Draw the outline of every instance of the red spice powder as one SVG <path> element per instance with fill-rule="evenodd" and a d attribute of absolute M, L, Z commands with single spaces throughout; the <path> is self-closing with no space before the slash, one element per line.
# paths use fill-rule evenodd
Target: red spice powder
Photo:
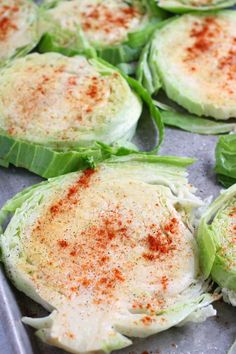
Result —
<path fill-rule="evenodd" d="M 169 254 L 171 252 L 176 249 L 176 247 L 173 243 L 173 238 L 178 232 L 178 228 L 179 224 L 177 219 L 176 218 L 172 218 L 161 228 L 159 228 L 158 225 L 152 224 L 151 227 L 152 233 L 148 234 L 146 240 L 148 248 L 150 252 L 144 252 L 142 256 L 143 256 L 143 258 L 149 261 L 152 261 L 156 259 L 161 255 L 165 254 Z"/>
<path fill-rule="evenodd" d="M 88 287 L 91 283 L 92 282 L 88 279 L 86 278 L 84 278 L 81 283 L 84 287 Z"/>
<path fill-rule="evenodd" d="M 143 253 L 143 255 L 142 255 L 144 259 L 149 260 L 147 261 L 152 261 L 156 259 L 157 259 L 157 255 L 156 255 L 149 253 Z"/>
<path fill-rule="evenodd" d="M 77 251 L 75 250 L 74 250 L 70 252 L 70 256 L 75 257 L 77 255 Z"/>
<path fill-rule="evenodd" d="M 236 207 L 233 207 L 231 210 L 231 212 L 229 214 L 230 217 L 236 217 Z"/>
<path fill-rule="evenodd" d="M 59 74 L 64 72 L 65 70 L 65 65 L 60 65 L 60 66 L 54 69 L 54 73 L 56 74 L 60 73 Z"/>
<path fill-rule="evenodd" d="M 15 13 L 19 11 L 19 7 L 17 6 L 10 6 L 6 5 L 2 7 L 2 11 L 0 13 L 0 40 L 4 40 L 9 33 L 9 32 L 13 31 L 18 30 L 18 28 L 16 24 L 14 22 L 12 18 L 14 14 Z M 10 14 L 6 16 L 6 12 L 10 12 Z"/>
<path fill-rule="evenodd" d="M 67 248 L 69 245 L 67 241 L 65 240 L 60 240 L 59 239 L 58 244 L 61 248 Z"/>
<path fill-rule="evenodd" d="M 192 38 L 194 38 L 194 42 L 192 46 L 187 48 L 188 55 L 187 56 L 185 60 L 192 60 L 196 58 L 203 53 L 210 50 L 212 47 L 214 43 L 213 39 L 217 37 L 219 34 L 221 29 L 219 23 L 212 17 L 206 17 L 203 22 L 199 23 L 200 22 L 194 22 L 194 26 L 191 31 L 190 36 Z"/>
<path fill-rule="evenodd" d="M 111 242 L 118 237 L 124 240 L 129 238 L 127 233 L 128 229 L 123 224 L 119 225 L 119 220 L 120 216 L 119 213 L 119 209 L 114 212 L 101 218 L 101 224 L 97 226 L 98 225 L 93 225 L 89 228 L 80 234 L 86 236 L 92 234 L 93 238 L 97 245 L 98 251 L 100 250 L 102 251 L 111 246 Z M 109 260 L 109 256 L 105 255 L 106 254 L 101 254 L 101 258 L 100 258 L 99 262 L 104 263 Z"/>
<path fill-rule="evenodd" d="M 67 332 L 66 334 L 69 338 L 74 339 L 75 339 L 75 335 L 71 332 Z"/>
<path fill-rule="evenodd" d="M 93 6 L 90 12 L 83 12 L 80 17 L 83 19 L 82 26 L 84 30 L 97 30 L 102 31 L 106 33 L 110 33 L 115 28 L 123 28 L 128 29 L 130 21 L 135 17 L 141 16 L 141 13 L 135 8 L 131 6 L 122 8 L 115 11 L 111 9 L 105 4 L 98 4 Z"/>
<path fill-rule="evenodd" d="M 157 233 L 157 236 L 148 235 L 148 238 L 147 238 L 149 246 L 149 250 L 151 251 L 158 252 L 164 254 L 166 254 L 170 252 L 173 248 L 169 246 L 172 244 L 172 239 L 170 238 L 165 238 L 165 240 L 161 239 Z"/>
<path fill-rule="evenodd" d="M 235 65 L 236 67 L 236 48 L 231 48 L 228 52 L 228 54 L 220 60 L 219 65 L 218 64 L 219 69 L 222 69 L 226 67 L 232 67 L 232 65 Z"/>
<path fill-rule="evenodd" d="M 118 283 L 116 282 L 124 282 L 125 280 L 120 270 L 116 268 L 111 271 L 113 272 L 104 272 L 105 277 L 102 277 L 98 280 L 97 285 L 97 289 L 95 290 L 100 289 L 101 284 L 102 285 L 105 285 L 106 290 L 105 288 L 102 293 L 106 293 Z"/>
<path fill-rule="evenodd" d="M 145 316 L 145 317 L 141 319 L 141 321 L 144 325 L 148 325 L 152 323 L 152 318 L 149 316 Z"/>
<path fill-rule="evenodd" d="M 77 84 L 77 80 L 76 79 L 78 78 L 74 77 L 70 77 L 68 80 L 68 83 L 71 85 L 76 85 Z"/>
<path fill-rule="evenodd" d="M 80 268 L 79 273 L 84 275 L 78 280 L 78 286 L 88 287 L 89 286 L 93 286 L 94 302 L 98 304 L 104 301 L 109 302 L 113 295 L 113 292 L 115 288 L 125 281 L 125 277 L 121 268 L 114 266 L 109 263 L 110 259 L 109 250 L 115 247 L 116 243 L 116 239 L 123 240 L 124 247 L 130 246 L 131 241 L 128 236 L 126 227 L 119 212 L 119 206 L 105 215 L 101 217 L 99 225 L 93 225 L 81 232 L 81 237 L 78 239 L 82 241 L 82 246 L 78 244 L 71 245 L 72 248 L 68 250 L 71 257 L 77 252 L 79 256 L 80 262 Z M 93 274 L 96 274 L 97 281 L 95 283 Z M 78 251 L 77 251 L 76 247 L 78 247 Z"/>
<path fill-rule="evenodd" d="M 49 259 L 52 265 L 57 257 L 55 250 L 60 253 L 60 260 L 66 259 L 65 271 L 66 275 L 66 283 L 64 278 L 56 280 L 56 286 L 60 287 L 62 292 L 69 298 L 74 294 L 75 295 L 82 291 L 86 291 L 88 287 L 92 289 L 93 301 L 98 304 L 111 302 L 113 298 L 115 289 L 126 280 L 125 271 L 120 264 L 114 264 L 110 256 L 110 251 L 116 249 L 122 241 L 124 249 L 133 245 L 132 240 L 129 236 L 126 224 L 126 217 L 121 213 L 119 203 L 110 209 L 105 213 L 102 212 L 96 223 L 88 226 L 72 239 L 68 240 L 65 236 L 56 240 L 54 246 L 47 243 L 47 239 L 44 239 L 45 245 L 50 247 L 49 254 Z M 42 229 L 34 229 L 35 234 L 34 236 L 38 241 L 43 235 L 50 239 L 51 227 L 54 229 L 55 223 L 45 214 L 45 220 L 41 220 Z M 89 178 L 94 174 L 95 170 L 86 170 L 76 183 L 76 188 L 87 188 L 90 182 Z M 73 198 L 71 192 L 66 194 L 65 199 L 61 200 L 59 207 L 64 209 L 65 203 L 72 203 L 68 197 Z M 54 206 L 50 210 L 54 212 L 59 210 Z M 46 271 L 50 265 L 48 261 L 45 263 Z M 127 213 L 127 219 L 131 219 L 131 213 Z M 70 228 L 66 230 L 70 235 Z M 54 250 L 50 255 L 50 250 Z"/>
<path fill-rule="evenodd" d="M 86 109 L 86 113 L 90 113 L 94 110 L 93 109 L 92 107 L 89 107 Z"/>
<path fill-rule="evenodd" d="M 236 38 L 233 38 L 231 46 L 231 48 L 229 49 L 227 54 L 219 60 L 218 68 L 225 71 L 228 80 L 231 81 L 236 79 Z M 228 90 L 228 92 L 232 94 L 234 92 L 228 84 L 228 82 L 226 82 L 225 85 Z"/>
<path fill-rule="evenodd" d="M 235 224 L 232 228 L 232 233 L 236 235 L 236 226 Z"/>
<path fill-rule="evenodd" d="M 76 193 L 79 189 L 80 188 L 84 188 L 84 189 L 89 187 L 90 182 L 91 178 L 95 172 L 95 169 L 86 169 L 83 173 L 82 175 L 76 183 L 75 186 L 71 187 L 68 192 L 67 197 L 69 198 Z"/>
<path fill-rule="evenodd" d="M 227 94 L 232 95 L 235 91 L 228 82 L 236 79 L 236 38 L 233 38 L 231 47 L 228 52 L 224 57 L 220 57 L 220 53 L 218 49 L 214 44 L 214 39 L 225 33 L 217 20 L 211 17 L 205 18 L 203 23 L 194 22 L 194 27 L 191 32 L 190 36 L 195 39 L 195 40 L 192 46 L 187 48 L 187 55 L 184 61 L 194 60 L 210 51 L 212 57 L 219 62 L 217 66 L 219 70 L 224 70 L 226 76 L 226 80 L 222 82 L 221 88 L 223 91 L 227 91 Z M 189 69 L 193 72 L 196 71 L 196 67 L 193 66 Z M 226 36 L 225 38 L 226 42 L 228 40 Z"/>
<path fill-rule="evenodd" d="M 117 292 L 129 276 L 129 270 L 134 266 L 126 263 L 125 256 L 123 262 L 123 254 L 128 253 L 132 248 L 137 246 L 137 240 L 134 241 L 128 226 L 132 220 L 133 215 L 132 210 L 124 212 L 123 207 L 118 204 L 112 204 L 108 210 L 102 210 L 95 222 L 90 223 L 76 234 L 73 229 L 73 238 L 67 238 L 63 232 L 54 246 L 53 250 L 60 250 L 60 259 L 65 260 L 65 272 L 66 284 L 64 279 L 57 279 L 57 284 L 68 297 L 82 292 L 91 291 L 94 303 L 98 304 L 103 303 L 111 303 L 117 294 Z M 173 249 L 172 239 L 178 231 L 177 226 L 179 221 L 175 218 L 170 218 L 160 229 L 159 225 L 153 224 L 148 227 L 148 233 L 143 242 L 151 255 L 157 256 L 167 247 L 167 253 Z M 60 200 L 59 205 L 53 205 L 50 210 L 51 214 L 57 213 L 78 199 L 78 193 L 81 188 L 88 188 L 91 182 L 91 178 L 96 171 L 89 169 L 82 173 L 80 177 L 67 191 L 64 198 Z M 44 223 L 47 225 L 37 232 L 35 236 L 38 240 L 41 235 L 50 235 L 55 225 L 61 226 L 61 218 L 52 223 L 50 218 L 46 215 Z M 143 323 L 147 325 L 153 321 L 151 309 L 151 303 L 143 306 L 148 309 L 149 316 L 144 316 Z M 111 255 L 116 253 L 117 248 L 121 255 L 121 261 L 113 259 Z M 163 289 L 167 287 L 168 283 L 167 277 L 163 277 L 162 282 Z M 66 222 L 65 228 L 69 235 L 71 235 L 71 231 Z M 57 255 L 53 254 L 49 259 L 52 260 L 57 259 Z M 71 214 L 68 218 L 70 221 Z"/>
<path fill-rule="evenodd" d="M 14 135 L 15 131 L 15 128 L 14 127 L 10 127 L 7 131 L 9 135 Z"/>
<path fill-rule="evenodd" d="M 116 279 L 120 281 L 124 281 L 125 280 L 123 276 L 122 275 L 121 271 L 118 269 L 114 269 L 114 274 Z"/>
<path fill-rule="evenodd" d="M 85 93 L 92 98 L 95 98 L 98 94 L 98 88 L 97 84 L 91 84 L 89 87 L 87 92 Z"/>
<path fill-rule="evenodd" d="M 164 227 L 164 231 L 166 232 L 170 232 L 171 234 L 175 234 L 178 230 L 178 222 L 176 218 L 172 218 Z"/>
<path fill-rule="evenodd" d="M 149 234 L 147 238 L 149 249 L 149 250 L 153 251 L 157 251 L 161 250 L 162 244 L 160 238 L 161 234 L 162 236 L 162 231 L 160 230 L 158 230 L 155 235 L 156 236 L 154 236 L 150 234 Z"/>
<path fill-rule="evenodd" d="M 70 290 L 73 292 L 77 292 L 78 288 L 77 286 L 73 286 L 75 287 L 71 287 Z"/>
<path fill-rule="evenodd" d="M 70 187 L 65 197 L 66 198 L 61 199 L 50 207 L 50 212 L 52 216 L 54 216 L 63 211 L 63 210 L 66 206 L 66 204 L 70 203 L 74 204 L 78 201 L 75 199 L 79 189 L 84 189 L 89 187 L 90 181 L 92 176 L 95 172 L 97 170 L 93 169 L 88 169 L 84 171 L 80 177 L 75 183 L 74 185 Z"/>
<path fill-rule="evenodd" d="M 3 5 L 2 7 L 4 11 L 3 12 L 7 11 L 11 10 L 9 11 L 18 12 L 19 11 L 19 7 L 15 5 L 11 6 L 7 5 Z M 2 16 L 2 11 L 1 14 Z"/>
<path fill-rule="evenodd" d="M 41 93 L 43 95 L 47 94 L 46 93 L 46 89 L 45 84 L 47 84 L 50 79 L 48 76 L 44 75 L 43 74 L 41 82 L 38 84 L 35 90 L 34 94 Z"/>
<path fill-rule="evenodd" d="M 155 315 L 156 313 L 156 311 L 150 303 L 144 304 L 146 303 L 136 303 L 132 304 L 132 309 L 135 310 L 140 313 L 141 312 L 144 310 L 145 312 L 148 311 L 149 315 Z M 159 300 L 158 301 L 155 295 L 153 300 L 154 302 L 155 303 L 161 306 L 163 302 Z M 143 300 L 141 299 L 140 299 L 141 301 Z M 145 299 L 144 300 L 145 302 Z"/>
<path fill-rule="evenodd" d="M 28 87 L 27 90 L 24 95 L 19 95 L 19 97 L 17 101 L 17 105 L 21 115 L 22 113 L 23 115 L 22 120 L 22 124 L 21 128 L 24 132 L 27 128 L 27 122 L 31 120 L 32 116 L 32 114 L 42 102 L 42 96 L 46 95 L 48 91 L 48 83 L 49 81 L 54 79 L 53 76 L 49 77 L 45 75 L 42 75 L 35 86 L 32 86 L 32 88 Z M 30 65 L 26 70 L 29 72 L 33 72 L 33 73 L 37 72 L 38 68 L 34 68 L 34 70 Z M 27 88 L 29 82 L 25 82 Z M 17 90 L 20 91 L 21 87 L 19 86 Z M 27 100 L 25 95 L 26 94 L 27 91 Z M 21 83 L 24 85 L 24 82 Z M 42 66 L 43 70 L 44 66 Z"/>
<path fill-rule="evenodd" d="M 53 214 L 55 214 L 59 212 L 60 210 L 60 208 L 62 205 L 63 204 L 62 201 L 60 201 L 56 204 L 51 206 L 50 208 L 50 212 Z"/>
<path fill-rule="evenodd" d="M 102 256 L 99 262 L 99 265 L 102 265 L 107 262 L 110 258 L 109 256 Z"/>
<path fill-rule="evenodd" d="M 166 290 L 168 285 L 168 278 L 166 276 L 162 276 L 161 281 L 161 285 L 162 283 L 163 290 Z"/>
<path fill-rule="evenodd" d="M 7 17 L 3 17 L 5 18 L 0 19 L 0 38 L 1 40 L 5 39 L 5 38 L 11 30 L 16 30 L 19 28 Z"/>

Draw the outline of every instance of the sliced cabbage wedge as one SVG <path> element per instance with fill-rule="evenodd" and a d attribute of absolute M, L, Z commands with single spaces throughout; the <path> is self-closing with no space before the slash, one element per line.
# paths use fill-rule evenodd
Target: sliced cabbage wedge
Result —
<path fill-rule="evenodd" d="M 236 184 L 223 191 L 219 197 L 214 201 L 203 215 L 200 222 L 198 232 L 198 241 L 200 252 L 200 259 L 203 272 L 206 278 L 210 275 L 213 279 L 221 288 L 226 289 L 225 292 L 229 300 L 234 297 L 236 300 L 236 259 L 235 254 L 236 218 Z M 236 305 L 236 301 L 234 299 L 234 304 Z"/>
<path fill-rule="evenodd" d="M 76 56 L 72 58 L 56 53 L 39 54 L 35 53 L 13 61 L 0 71 L 0 159 L 8 163 L 27 168 L 45 177 L 50 177 L 78 169 L 80 161 L 95 156 L 99 153 L 96 141 L 100 141 L 106 144 L 125 143 L 133 137 L 143 108 L 143 101 L 148 106 L 150 113 L 159 130 L 160 143 L 163 136 L 163 128 L 159 112 L 155 107 L 147 91 L 136 81 L 121 74 L 103 61 L 96 59 L 87 59 L 83 56 Z"/>
<path fill-rule="evenodd" d="M 184 0 L 158 0 L 157 2 L 159 7 L 174 13 L 184 13 L 192 11 L 204 11 L 220 9 L 227 8 L 234 6 L 236 3 L 236 1 L 234 0 Z"/>
<path fill-rule="evenodd" d="M 139 80 L 155 97 L 157 101 L 162 89 L 170 100 L 179 106 L 174 105 L 173 109 L 165 109 L 164 119 L 168 125 L 174 125 L 193 132 L 204 131 L 204 119 L 206 130 L 213 134 L 236 130 L 236 109 L 235 98 L 236 98 L 233 54 L 236 49 L 236 15 L 234 11 L 225 10 L 215 13 L 211 12 L 207 13 L 189 14 L 172 18 L 163 23 L 155 32 L 151 40 L 147 45 L 142 54 L 137 72 Z M 193 122 L 193 126 L 186 121 L 188 115 Z M 205 117 L 221 121 L 215 123 Z"/>
<path fill-rule="evenodd" d="M 22 56 L 28 53 L 35 47 L 39 40 L 38 19 L 38 9 L 34 2 L 29 0 L 2 0 L 0 4 L 0 65 L 2 65 L 7 61 L 12 58 L 18 56 Z"/>
<path fill-rule="evenodd" d="M 191 159 L 137 154 L 108 160 L 95 168 L 58 177 L 29 188 L 17 195 L 4 206 L 0 214 L 0 218 L 2 225 L 11 213 L 12 218 L 1 237 L 1 246 L 2 258 L 8 275 L 18 289 L 46 308 L 51 314 L 44 318 L 23 318 L 23 322 L 37 329 L 37 335 L 45 342 L 64 349 L 72 353 L 90 353 L 95 352 L 108 353 L 113 350 L 123 348 L 132 344 L 130 337 L 145 337 L 190 321 L 199 321 L 216 314 L 211 304 L 218 296 L 208 293 L 209 283 L 203 281 L 198 262 L 198 250 L 194 235 L 193 223 L 195 211 L 203 203 L 193 194 L 194 189 L 187 181 L 186 166 L 192 163 Z"/>
<path fill-rule="evenodd" d="M 76 52 L 85 52 L 90 55 L 98 55 L 109 62 L 115 65 L 121 63 L 128 63 L 138 59 L 141 49 L 146 43 L 158 22 L 165 17 L 163 10 L 159 9 L 154 0 L 149 1 L 145 0 L 132 0 L 128 1 L 120 0 L 76 0 L 68 1 L 62 0 L 45 4 L 42 7 L 42 33 L 45 34 L 39 46 L 41 52 L 53 51 L 66 52 L 72 55 Z"/>
<path fill-rule="evenodd" d="M 215 154 L 216 159 L 216 163 L 215 170 L 218 176 L 218 180 L 226 187 L 228 187 L 236 183 L 236 134 L 231 134 L 223 137 L 220 137 L 217 143 Z"/>

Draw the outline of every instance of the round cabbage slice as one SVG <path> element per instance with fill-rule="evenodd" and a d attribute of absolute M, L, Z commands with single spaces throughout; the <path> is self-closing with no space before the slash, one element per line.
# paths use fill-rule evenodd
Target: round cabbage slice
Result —
<path fill-rule="evenodd" d="M 208 286 L 202 279 L 198 263 L 198 251 L 193 231 L 192 220 L 194 209 L 201 205 L 201 201 L 193 195 L 194 189 L 188 184 L 185 168 L 191 161 L 179 158 L 136 155 L 110 160 L 96 168 L 59 177 L 24 191 L 7 203 L 0 214 L 1 221 L 11 212 L 15 213 L 1 238 L 2 258 L 9 276 L 17 288 L 52 312 L 47 318 L 24 318 L 23 321 L 37 329 L 37 334 L 43 341 L 75 353 L 109 352 L 133 344 L 129 337 L 145 337 L 189 321 L 200 321 L 216 313 L 210 304 L 216 297 L 206 292 Z"/>
<path fill-rule="evenodd" d="M 236 235 L 236 184 L 235 184 L 226 190 L 215 200 L 204 214 L 199 224 L 198 237 L 198 241 L 200 249 L 200 258 L 203 272 L 207 278 L 210 275 L 217 284 L 222 288 L 225 295 L 225 299 L 236 306 Z"/>
<path fill-rule="evenodd" d="M 136 125 L 142 110 L 142 102 L 132 90 L 127 82 L 118 72 L 100 65 L 97 61 L 88 60 L 82 56 L 78 56 L 71 58 L 55 53 L 33 54 L 16 60 L 0 72 L 0 129 L 12 137 L 35 143 L 53 147 L 72 147 L 93 145 L 97 140 L 109 144 L 113 143 L 120 139 L 131 138 L 135 131 Z"/>
<path fill-rule="evenodd" d="M 60 1 L 55 8 L 48 10 L 53 19 L 60 23 L 61 27 L 75 33 L 79 25 L 80 26 L 91 44 L 99 46 L 105 46 L 118 44 L 126 40 L 129 32 L 133 32 L 144 28 L 148 24 L 149 18 L 146 12 L 145 13 L 140 1 L 131 1 L 130 5 L 127 1 L 120 0 L 116 1 L 112 0 L 105 1 L 91 0 L 82 1 L 76 0 L 70 1 Z"/>
<path fill-rule="evenodd" d="M 160 7 L 169 11 L 176 13 L 183 13 L 191 11 L 206 11 L 216 9 L 220 9 L 230 7 L 236 4 L 236 0 L 158 0 L 157 2 Z"/>
<path fill-rule="evenodd" d="M 187 14 L 180 17 L 169 20 L 161 29 L 157 30 L 147 50 L 143 55 L 146 59 L 146 65 L 142 64 L 143 76 L 142 80 L 145 86 L 154 94 L 162 86 L 168 97 L 191 113 L 200 116 L 208 116 L 217 119 L 227 120 L 232 117 L 236 117 L 236 97 L 234 64 L 234 54 L 236 50 L 236 15 L 234 11 L 225 10 L 216 13 L 198 14 Z"/>
<path fill-rule="evenodd" d="M 83 56 L 74 56 L 73 58 L 56 53 L 37 54 L 35 53 L 11 62 L 0 71 L 0 165 L 6 167 L 10 164 L 27 169 L 46 178 L 53 177 L 95 165 L 94 162 L 101 161 L 112 155 L 125 155 L 137 149 L 129 141 L 134 135 L 137 123 L 142 114 L 142 119 L 153 119 L 153 128 L 158 130 L 158 138 L 152 151 L 157 152 L 163 139 L 164 132 L 162 119 L 149 94 L 139 82 L 119 71 L 109 64 L 101 59 L 88 59 Z"/>
<path fill-rule="evenodd" d="M 37 7 L 32 1 L 28 0 L 3 0 L 0 4 L 0 64 L 2 64 L 10 58 L 17 55 L 22 55 L 28 52 L 36 45 L 39 38 L 38 35 L 38 14 Z"/>
<path fill-rule="evenodd" d="M 46 20 L 42 22 L 42 32 L 47 34 L 39 47 L 41 51 L 50 51 L 50 49 L 63 48 L 80 51 L 89 51 L 90 47 L 95 48 L 99 55 L 113 64 L 130 62 L 138 58 L 141 48 L 153 31 L 156 24 L 162 17 L 162 10 L 159 10 L 154 0 L 148 1 L 133 0 L 129 1 L 119 0 L 77 0 L 67 1 L 63 0 L 57 2 L 51 6 L 46 6 L 46 10 L 41 18 Z"/>

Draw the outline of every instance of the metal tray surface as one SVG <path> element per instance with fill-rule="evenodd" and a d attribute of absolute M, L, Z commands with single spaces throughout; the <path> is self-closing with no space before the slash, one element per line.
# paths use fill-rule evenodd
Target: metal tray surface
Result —
<path fill-rule="evenodd" d="M 134 345 L 118 352 L 115 354 L 145 354 L 160 354 L 226 354 L 236 336 L 236 309 L 220 301 L 214 305 L 218 312 L 216 317 L 211 318 L 200 324 L 189 324 L 182 327 L 174 328 L 143 340 L 134 339 Z M 22 324 L 21 319 L 22 315 L 31 316 L 46 316 L 46 311 L 12 286 L 5 276 L 3 268 L 0 268 L 0 354 L 62 354 L 66 352 L 42 343 L 34 334 L 34 330 Z M 214 153 L 217 137 L 193 134 L 174 129 L 166 129 L 166 137 L 161 151 L 162 155 L 188 156 L 198 158 L 197 162 L 189 169 L 190 180 L 198 189 L 198 195 L 205 198 L 211 195 L 216 198 L 221 188 L 217 183 L 214 171 Z M 0 206 L 19 191 L 28 186 L 39 182 L 41 178 L 24 170 L 12 167 L 8 169 L 0 168 Z M 134 140 L 140 149 L 148 149 L 154 144 L 155 136 L 151 124 L 142 120 Z"/>

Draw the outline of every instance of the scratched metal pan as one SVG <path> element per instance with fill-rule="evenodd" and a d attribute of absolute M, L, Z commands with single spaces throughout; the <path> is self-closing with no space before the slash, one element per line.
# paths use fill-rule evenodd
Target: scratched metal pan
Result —
<path fill-rule="evenodd" d="M 217 316 L 201 324 L 190 324 L 180 328 L 174 328 L 162 333 L 143 340 L 134 340 L 134 345 L 116 354 L 137 354 L 145 352 L 158 354 L 225 354 L 236 336 L 236 309 L 219 301 L 215 306 L 218 312 Z M 34 330 L 21 323 L 21 316 L 43 316 L 47 313 L 38 305 L 14 288 L 5 277 L 4 270 L 0 267 L 0 354 L 61 354 L 66 352 L 42 343 L 34 334 Z M 219 193 L 220 187 L 217 183 L 213 170 L 214 164 L 214 149 L 217 138 L 212 136 L 202 136 L 188 133 L 173 129 L 167 129 L 165 142 L 162 148 L 161 154 L 196 157 L 198 161 L 190 169 L 190 180 L 198 189 L 198 194 L 203 198 L 211 195 L 215 196 Z M 24 170 L 12 167 L 8 169 L 0 168 L 0 206 L 17 192 L 28 186 L 40 182 L 40 178 Z M 139 126 L 135 140 L 141 149 L 149 149 L 153 144 L 155 138 L 152 127 L 148 126 L 148 122 L 143 121 Z"/>

